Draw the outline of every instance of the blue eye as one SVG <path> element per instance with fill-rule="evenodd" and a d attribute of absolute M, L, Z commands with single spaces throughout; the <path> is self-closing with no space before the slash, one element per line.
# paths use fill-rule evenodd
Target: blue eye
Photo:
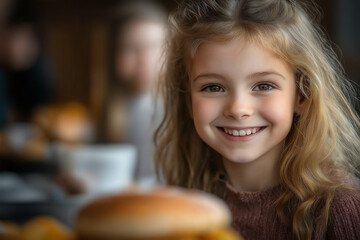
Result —
<path fill-rule="evenodd" d="M 270 90 L 274 88 L 272 85 L 266 83 L 262 83 L 260 84 L 259 84 L 256 86 L 255 87 L 253 90 L 256 91 L 266 91 Z"/>
<path fill-rule="evenodd" d="M 224 92 L 224 89 L 218 85 L 209 85 L 205 87 L 201 90 L 203 91 L 208 92 Z"/>

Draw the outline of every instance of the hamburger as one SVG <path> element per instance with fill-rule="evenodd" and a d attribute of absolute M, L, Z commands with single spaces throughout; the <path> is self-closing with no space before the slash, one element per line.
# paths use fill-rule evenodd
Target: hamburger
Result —
<path fill-rule="evenodd" d="M 78 213 L 75 224 L 75 232 L 78 240 L 238 240 L 243 239 L 236 233 L 230 229 L 231 218 L 231 214 L 225 203 L 221 200 L 213 195 L 195 190 L 186 190 L 178 188 L 164 188 L 148 191 L 135 191 L 127 192 L 117 195 L 103 197 L 95 200 L 82 208 Z"/>

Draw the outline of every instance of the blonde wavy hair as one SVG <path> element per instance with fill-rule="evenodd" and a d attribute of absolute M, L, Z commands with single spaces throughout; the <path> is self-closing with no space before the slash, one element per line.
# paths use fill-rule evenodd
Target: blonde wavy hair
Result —
<path fill-rule="evenodd" d="M 223 182 L 218 180 L 223 172 L 222 157 L 201 140 L 196 132 L 189 107 L 190 95 L 188 69 L 198 46 L 205 41 L 226 41 L 240 36 L 244 36 L 271 51 L 293 67 L 296 77 L 296 84 L 304 98 L 302 114 L 294 117 L 293 127 L 286 139 L 286 145 L 281 158 L 280 179 L 283 191 L 276 203 L 277 212 L 281 220 L 291 216 L 294 236 L 298 239 L 311 239 L 315 223 L 327 224 L 330 206 L 336 188 L 343 185 L 342 179 L 348 174 L 353 175 L 359 165 L 360 148 L 359 131 L 359 118 L 353 109 L 356 93 L 350 81 L 346 79 L 342 66 L 325 34 L 317 24 L 316 18 L 319 14 L 313 4 L 290 0 L 201 0 L 184 2 L 170 17 L 171 29 L 171 37 L 168 48 L 167 73 L 162 86 L 165 98 L 165 116 L 154 137 L 156 146 L 155 161 L 157 172 L 168 184 L 201 189 L 221 195 L 225 193 Z"/>

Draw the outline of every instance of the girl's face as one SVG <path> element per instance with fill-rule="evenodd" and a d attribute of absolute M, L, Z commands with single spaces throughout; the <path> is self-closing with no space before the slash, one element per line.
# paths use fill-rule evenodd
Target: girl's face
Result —
<path fill-rule="evenodd" d="M 258 163 L 263 167 L 268 165 L 273 166 L 280 155 L 283 148 L 284 140 L 290 131 L 294 112 L 297 111 L 299 99 L 295 83 L 294 72 L 290 66 L 267 50 L 251 42 L 239 38 L 226 42 L 208 42 L 201 45 L 193 59 L 190 72 L 191 100 L 192 111 L 195 127 L 199 135 L 207 144 L 218 152 L 224 157 L 226 162 L 233 164 Z"/>
<path fill-rule="evenodd" d="M 118 40 L 118 48 L 116 54 L 116 61 L 115 65 L 117 77 L 129 85 L 134 93 L 139 93 L 141 94 L 149 92 L 156 83 L 160 73 L 162 63 L 164 59 L 162 56 L 163 45 L 165 37 L 165 28 L 162 23 L 145 20 L 140 20 L 128 24 L 124 29 Z"/>

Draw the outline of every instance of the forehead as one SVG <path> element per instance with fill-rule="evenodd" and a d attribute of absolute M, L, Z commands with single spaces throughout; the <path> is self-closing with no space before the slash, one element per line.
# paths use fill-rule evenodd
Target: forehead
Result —
<path fill-rule="evenodd" d="M 165 35 L 165 26 L 161 23 L 157 21 L 143 20 L 138 20 L 140 21 L 135 21 L 131 22 L 125 26 L 122 32 L 120 32 L 118 37 L 120 42 L 131 43 L 141 42 L 145 42 L 162 41 Z"/>
<path fill-rule="evenodd" d="M 273 52 L 257 42 L 244 38 L 235 38 L 227 41 L 207 41 L 200 44 L 192 56 L 189 66 L 190 77 L 192 78 L 196 75 L 206 72 L 222 72 L 225 74 L 232 74 L 230 73 L 239 74 L 249 74 L 253 72 L 273 70 L 288 72 L 291 67 Z"/>

